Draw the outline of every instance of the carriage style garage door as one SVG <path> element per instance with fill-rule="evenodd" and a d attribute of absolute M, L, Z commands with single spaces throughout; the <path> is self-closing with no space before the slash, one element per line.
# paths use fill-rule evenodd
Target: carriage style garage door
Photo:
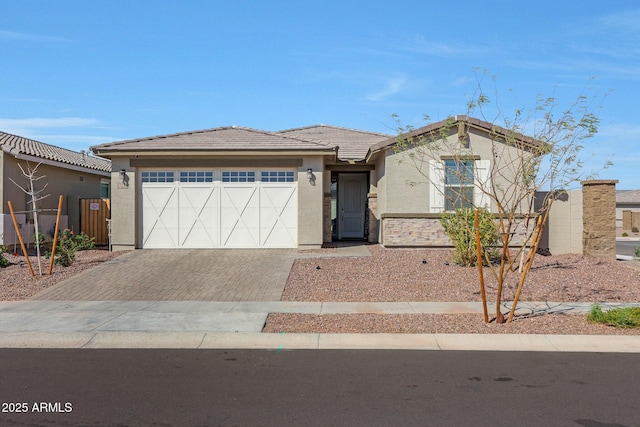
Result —
<path fill-rule="evenodd" d="M 142 210 L 142 248 L 297 248 L 297 185 L 294 171 L 272 170 L 199 170 L 156 170 L 141 172 Z"/>

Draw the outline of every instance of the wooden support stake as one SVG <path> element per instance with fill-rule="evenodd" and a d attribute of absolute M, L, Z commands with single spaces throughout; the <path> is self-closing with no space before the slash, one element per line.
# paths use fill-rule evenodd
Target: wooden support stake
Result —
<path fill-rule="evenodd" d="M 34 272 L 27 253 L 24 242 L 21 235 L 15 215 L 13 209 L 11 201 L 7 201 L 8 205 L 17 235 L 24 255 L 32 277 L 36 277 Z"/>
<path fill-rule="evenodd" d="M 482 301 L 483 305 L 484 319 L 485 323 L 489 322 L 487 305 L 486 298 L 484 279 L 483 274 L 483 264 L 482 251 L 480 239 L 479 218 L 479 214 L 477 208 L 475 211 L 475 231 L 477 254 L 477 262 L 479 273 L 480 285 Z"/>
<path fill-rule="evenodd" d="M 50 258 L 50 262 L 48 275 L 51 275 L 54 263 L 56 249 L 59 230 L 59 225 L 62 207 L 63 201 L 63 196 L 60 194 L 56 222 L 55 231 L 53 239 L 52 249 Z"/>
<path fill-rule="evenodd" d="M 543 230 L 549 215 L 550 206 L 545 213 L 544 217 L 540 216 L 538 220 L 534 234 L 533 244 L 523 270 L 521 272 L 521 276 L 511 309 L 508 318 L 507 322 L 511 322 L 516 309 L 526 276 L 533 263 L 542 235 Z"/>

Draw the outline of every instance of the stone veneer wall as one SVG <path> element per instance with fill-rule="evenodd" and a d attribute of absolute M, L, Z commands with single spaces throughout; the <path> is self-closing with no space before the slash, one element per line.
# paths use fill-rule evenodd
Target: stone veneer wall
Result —
<path fill-rule="evenodd" d="M 325 193 L 323 199 L 323 242 L 327 243 L 332 241 L 331 218 L 331 193 Z"/>
<path fill-rule="evenodd" d="M 629 210 L 623 210 L 623 224 L 622 229 L 626 231 L 631 231 L 634 226 L 640 229 L 640 212 L 636 212 Z"/>
<path fill-rule="evenodd" d="M 625 230 L 631 230 L 632 226 L 632 211 L 628 210 L 624 210 L 626 211 L 623 211 L 623 222 L 622 229 Z"/>
<path fill-rule="evenodd" d="M 378 240 L 379 225 L 379 221 L 377 217 L 377 193 L 370 193 L 367 195 L 368 199 L 368 211 L 367 213 L 369 217 L 368 223 L 369 227 L 368 232 L 368 243 L 376 243 Z"/>
<path fill-rule="evenodd" d="M 581 182 L 583 194 L 583 247 L 584 255 L 615 260 L 616 256 L 616 209 L 615 186 L 618 180 L 592 180 Z"/>
<path fill-rule="evenodd" d="M 440 214 L 387 214 L 382 216 L 382 245 L 390 247 L 394 246 L 413 247 L 453 247 L 452 242 L 445 232 L 440 222 Z M 520 246 L 524 240 L 524 228 L 521 227 L 515 234 L 512 241 L 512 246 Z"/>
<path fill-rule="evenodd" d="M 383 216 L 382 221 L 382 245 L 388 246 L 452 246 L 452 242 L 444 232 L 439 218 L 409 217 L 389 217 Z"/>

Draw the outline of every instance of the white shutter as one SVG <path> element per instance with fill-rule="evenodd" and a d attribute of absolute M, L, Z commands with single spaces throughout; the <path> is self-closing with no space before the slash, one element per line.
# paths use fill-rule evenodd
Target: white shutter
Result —
<path fill-rule="evenodd" d="M 486 193 L 491 190 L 490 167 L 490 160 L 477 160 L 474 165 L 475 169 L 474 202 L 474 206 L 480 208 L 487 207 L 485 208 L 491 209 L 491 204 L 490 199 Z M 486 192 L 481 191 L 482 188 Z"/>
<path fill-rule="evenodd" d="M 443 162 L 435 160 L 429 160 L 429 172 L 430 184 L 429 188 L 430 198 L 430 213 L 438 213 L 443 212 L 445 207 L 444 186 L 445 177 L 444 172 L 444 166 Z"/>

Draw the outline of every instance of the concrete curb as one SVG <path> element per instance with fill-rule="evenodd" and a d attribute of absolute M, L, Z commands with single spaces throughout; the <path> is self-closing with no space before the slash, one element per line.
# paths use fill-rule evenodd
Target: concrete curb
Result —
<path fill-rule="evenodd" d="M 230 333 L 226 332 L 216 333 L 187 332 L 181 333 L 147 332 L 84 332 L 50 332 L 0 333 L 0 348 L 40 348 L 113 349 L 118 348 L 141 349 L 252 349 L 281 351 L 298 350 L 356 350 L 360 349 L 377 350 L 468 351 L 511 351 L 640 353 L 640 336 L 596 335 L 459 334 L 340 334 Z"/>
<path fill-rule="evenodd" d="M 623 352 L 640 353 L 640 336 L 593 335 L 585 336 L 555 335 L 465 334 L 372 334 L 266 333 L 261 332 L 269 312 L 322 314 L 375 313 L 383 314 L 402 313 L 482 313 L 482 304 L 477 302 L 261 302 L 186 302 L 121 301 L 20 301 L 16 302 L 0 302 L 0 348 L 86 348 L 245 349 L 292 350 L 297 349 L 382 349 L 427 350 Z M 521 302 L 517 312 L 526 315 L 559 312 L 581 314 L 588 312 L 593 303 Z M 636 303 L 602 303 L 603 309 L 640 305 Z M 504 311 L 510 309 L 510 303 L 504 303 Z"/>

